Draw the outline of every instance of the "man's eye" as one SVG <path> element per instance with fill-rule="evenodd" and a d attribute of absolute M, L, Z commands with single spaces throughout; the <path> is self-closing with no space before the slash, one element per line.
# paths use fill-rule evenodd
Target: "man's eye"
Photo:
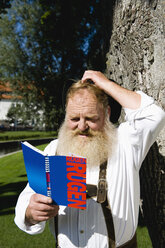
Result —
<path fill-rule="evenodd" d="M 79 118 L 71 118 L 71 121 L 75 122 L 79 121 Z"/>
<path fill-rule="evenodd" d="M 93 123 L 97 122 L 98 119 L 94 118 L 87 118 L 87 121 L 93 122 Z"/>

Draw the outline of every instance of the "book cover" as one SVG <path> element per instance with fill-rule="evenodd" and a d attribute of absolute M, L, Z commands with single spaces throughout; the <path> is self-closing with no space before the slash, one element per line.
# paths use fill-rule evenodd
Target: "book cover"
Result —
<path fill-rule="evenodd" d="M 54 204 L 83 209 L 86 209 L 86 158 L 67 156 L 52 156 L 44 155 L 44 152 L 38 149 L 27 142 L 22 142 L 22 147 L 25 166 L 30 187 L 37 193 L 53 198 Z"/>

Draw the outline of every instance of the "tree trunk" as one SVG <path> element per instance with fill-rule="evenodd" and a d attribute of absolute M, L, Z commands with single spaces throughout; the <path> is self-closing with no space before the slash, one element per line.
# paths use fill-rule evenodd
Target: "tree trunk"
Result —
<path fill-rule="evenodd" d="M 163 0 L 150 1 L 130 0 L 117 0 L 114 8 L 113 25 L 109 52 L 107 55 L 107 68 L 106 72 L 107 76 L 125 87 L 134 90 L 141 90 L 149 95 L 153 96 L 159 106 L 165 107 L 165 39 L 164 35 L 165 21 L 165 1 Z M 151 148 L 144 162 L 140 172 L 141 188 L 141 197 L 143 201 L 143 214 L 145 223 L 147 226 L 152 243 L 154 248 L 164 248 L 163 244 L 165 240 L 165 231 L 163 228 L 164 219 L 163 210 L 163 204 L 165 196 L 165 186 L 163 182 L 165 171 L 165 129 L 161 131 L 161 132 L 155 143 Z M 123 119 L 122 114 L 120 119 Z"/>

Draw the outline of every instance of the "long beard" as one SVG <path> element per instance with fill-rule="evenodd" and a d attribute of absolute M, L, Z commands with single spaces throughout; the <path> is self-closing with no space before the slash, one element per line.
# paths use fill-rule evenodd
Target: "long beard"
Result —
<path fill-rule="evenodd" d="M 85 157 L 87 160 L 87 164 L 88 168 L 91 167 L 95 167 L 106 161 L 111 156 L 116 144 L 116 128 L 110 123 L 108 119 L 106 119 L 104 129 L 101 131 L 94 131 L 90 129 L 84 132 L 82 132 L 76 129 L 77 130 L 72 130 L 68 129 L 65 120 L 61 127 L 59 131 L 58 142 L 57 151 L 55 152 L 59 155 L 72 156 L 70 155 Z M 85 138 L 80 137 L 80 134 L 85 134 L 83 133 L 87 134 L 87 137 Z"/>

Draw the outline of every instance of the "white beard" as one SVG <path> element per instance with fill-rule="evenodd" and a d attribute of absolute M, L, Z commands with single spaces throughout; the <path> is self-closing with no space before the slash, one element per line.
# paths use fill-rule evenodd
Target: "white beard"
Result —
<path fill-rule="evenodd" d="M 106 119 L 105 124 L 103 131 L 97 131 L 89 130 L 89 136 L 85 138 L 80 137 L 79 135 L 80 131 L 76 129 L 77 130 L 71 130 L 67 128 L 66 121 L 63 123 L 59 131 L 58 141 L 57 152 L 56 150 L 57 155 L 72 156 L 70 155 L 85 157 L 87 160 L 87 164 L 88 168 L 91 167 L 95 167 L 106 161 L 110 156 L 111 158 L 116 142 L 116 128 L 110 123 L 108 119 Z"/>

